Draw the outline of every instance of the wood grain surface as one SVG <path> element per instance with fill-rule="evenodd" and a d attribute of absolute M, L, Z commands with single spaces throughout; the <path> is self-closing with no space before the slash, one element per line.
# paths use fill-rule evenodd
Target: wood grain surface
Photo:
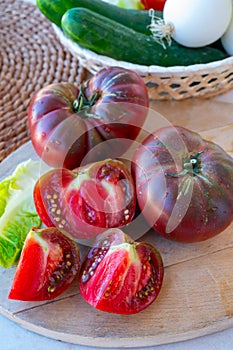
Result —
<path fill-rule="evenodd" d="M 113 348 L 118 347 L 127 348 L 141 346 L 149 346 L 174 342 L 213 333 L 233 326 L 233 223 L 226 230 L 217 236 L 207 241 L 193 244 L 185 244 L 170 242 L 152 232 L 146 233 L 141 239 L 151 242 L 160 250 L 165 266 L 165 276 L 162 291 L 154 304 L 139 314 L 127 316 L 108 314 L 96 310 L 87 304 L 81 297 L 76 282 L 63 294 L 54 301 L 33 303 L 8 300 L 7 297 L 16 268 L 0 269 L 0 313 L 29 330 L 56 339 L 78 344 Z M 153 102 L 147 127 L 150 129 L 171 123 L 184 126 L 198 132 L 207 139 L 217 142 L 228 152 L 233 156 L 233 104 L 216 99 L 208 100 L 191 99 L 184 101 Z M 0 178 L 4 177 L 12 171 L 18 163 L 26 159 L 35 157 L 31 144 L 29 143 L 19 149 L 8 158 L 0 164 Z"/>

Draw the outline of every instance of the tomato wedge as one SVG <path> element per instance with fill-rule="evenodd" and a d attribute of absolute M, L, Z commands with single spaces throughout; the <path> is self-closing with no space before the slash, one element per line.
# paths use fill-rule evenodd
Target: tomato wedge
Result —
<path fill-rule="evenodd" d="M 119 314 L 134 314 L 143 310 L 153 303 L 158 296 L 162 286 L 164 271 L 162 259 L 160 254 L 151 244 L 144 242 L 135 242 L 121 230 L 117 228 L 106 231 L 98 237 L 88 252 L 81 269 L 79 280 L 80 293 L 87 302 L 94 307 L 102 311 Z"/>
<path fill-rule="evenodd" d="M 38 301 L 54 299 L 68 288 L 74 280 L 79 272 L 80 268 L 80 253 L 79 248 L 75 241 L 62 232 L 55 228 L 48 228 L 40 229 L 32 228 L 26 238 L 10 291 L 8 297 L 10 299 L 26 301 Z"/>

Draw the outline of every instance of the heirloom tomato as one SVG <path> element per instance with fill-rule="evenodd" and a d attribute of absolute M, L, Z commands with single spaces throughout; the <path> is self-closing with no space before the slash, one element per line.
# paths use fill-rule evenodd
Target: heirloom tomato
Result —
<path fill-rule="evenodd" d="M 49 165 L 53 167 L 61 167 L 73 169 L 79 166 L 85 157 L 92 149 L 93 153 L 86 162 L 109 158 L 115 158 L 124 152 L 129 146 L 131 141 L 136 138 L 146 118 L 149 101 L 147 89 L 143 80 L 136 72 L 118 67 L 107 67 L 100 71 L 89 80 L 77 86 L 70 83 L 55 83 L 39 90 L 33 97 L 30 103 L 28 113 L 28 121 L 32 143 L 38 155 Z M 104 144 L 101 149 L 94 147 L 100 144 Z M 110 141 L 114 139 L 115 143 Z"/>
<path fill-rule="evenodd" d="M 76 242 L 65 233 L 53 227 L 40 229 L 32 228 L 26 238 L 10 291 L 8 298 L 25 301 L 38 301 L 54 299 L 68 288 L 77 276 L 80 270 L 80 251 Z"/>
<path fill-rule="evenodd" d="M 126 165 L 120 161 L 110 159 L 93 163 L 78 168 L 74 171 L 67 169 L 53 169 L 43 175 L 37 182 L 34 189 L 34 200 L 36 209 L 42 221 L 49 227 L 54 226 L 65 230 L 77 238 L 88 239 L 94 237 L 107 228 L 124 226 L 130 222 L 134 216 L 136 204 L 136 198 L 135 189 L 131 174 Z"/>
<path fill-rule="evenodd" d="M 141 2 L 143 5 L 145 10 L 149 10 L 151 8 L 158 11 L 163 11 L 163 10 L 166 0 L 141 0 Z"/>
<path fill-rule="evenodd" d="M 133 156 L 132 168 L 133 176 L 135 181 L 138 203 L 143 215 L 154 230 L 169 239 L 184 242 L 193 242 L 205 240 L 221 232 L 232 222 L 233 216 L 233 158 L 218 145 L 212 142 L 205 140 L 198 134 L 182 127 L 169 126 L 156 131 L 144 140 Z"/>
<path fill-rule="evenodd" d="M 111 229 L 98 236 L 98 238 L 88 252 L 86 257 L 82 265 L 79 277 L 79 283 L 80 293 L 87 302 L 94 307 L 102 311 L 120 314 L 134 314 L 143 310 L 155 301 L 159 294 L 162 286 L 164 271 L 163 262 L 160 254 L 151 244 L 144 242 L 135 242 L 120 229 Z"/>

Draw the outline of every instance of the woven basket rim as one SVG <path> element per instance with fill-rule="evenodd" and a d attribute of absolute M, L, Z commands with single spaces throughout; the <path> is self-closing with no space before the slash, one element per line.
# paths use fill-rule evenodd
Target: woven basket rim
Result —
<path fill-rule="evenodd" d="M 206 74 L 213 72 L 218 73 L 233 67 L 233 56 L 228 57 L 222 60 L 212 62 L 203 64 L 197 64 L 186 66 L 178 66 L 166 67 L 154 65 L 149 66 L 134 64 L 129 62 L 117 60 L 103 55 L 98 54 L 90 50 L 81 47 L 70 39 L 64 35 L 63 31 L 59 27 L 54 24 L 52 24 L 55 32 L 62 44 L 69 48 L 72 51 L 80 56 L 80 60 L 82 61 L 82 57 L 85 57 L 85 60 L 90 61 L 94 61 L 96 65 L 99 61 L 100 64 L 108 66 L 118 66 L 140 72 L 142 74 L 147 74 L 165 76 L 171 74 L 174 76 L 187 76 L 194 75 L 195 72 Z"/>

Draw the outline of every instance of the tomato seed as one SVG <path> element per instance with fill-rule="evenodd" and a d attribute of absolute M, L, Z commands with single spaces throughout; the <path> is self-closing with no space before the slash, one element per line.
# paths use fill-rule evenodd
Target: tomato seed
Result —
<path fill-rule="evenodd" d="M 54 287 L 49 286 L 48 289 L 48 293 L 53 293 L 54 292 L 56 288 Z"/>
<path fill-rule="evenodd" d="M 99 262 L 97 261 L 96 261 L 92 263 L 92 269 L 96 269 L 97 265 L 98 267 Z M 100 259 L 100 261 L 101 261 L 101 260 Z"/>
<path fill-rule="evenodd" d="M 83 273 L 82 278 L 81 276 L 82 282 L 86 282 L 89 278 L 88 274 L 87 273 Z"/>

